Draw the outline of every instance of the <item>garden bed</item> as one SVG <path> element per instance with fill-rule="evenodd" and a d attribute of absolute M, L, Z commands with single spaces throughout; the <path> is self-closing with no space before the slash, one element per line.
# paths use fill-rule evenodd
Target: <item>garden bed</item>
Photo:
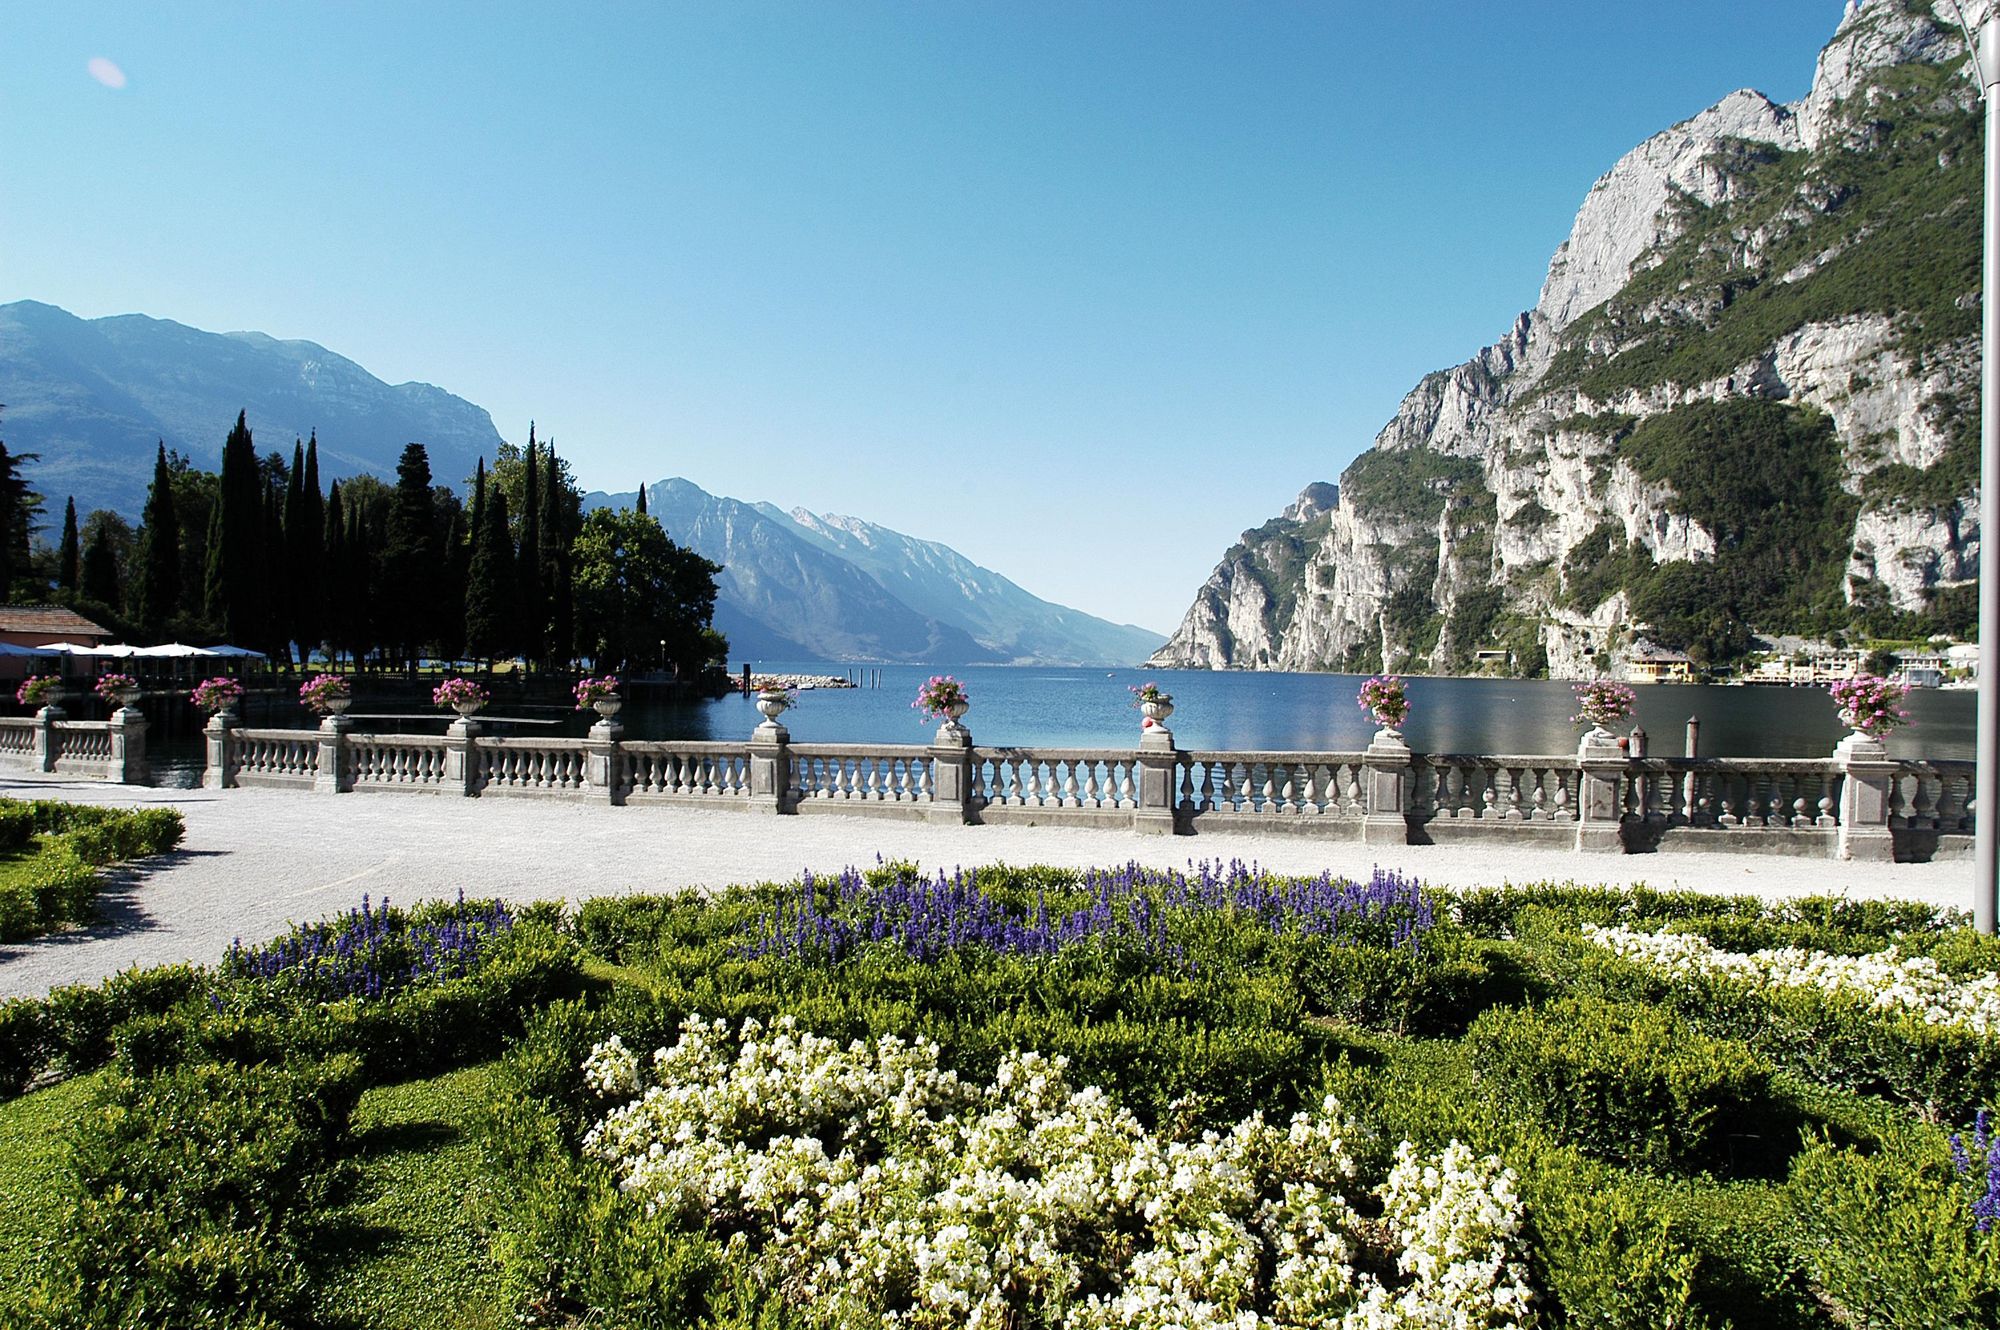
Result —
<path fill-rule="evenodd" d="M 429 1325 L 1191 1325 L 1990 1326 L 2000 1319 L 2000 1161 L 1981 1112 L 2000 1100 L 2000 945 L 1925 906 L 1551 887 L 1445 894 L 1385 872 L 1367 883 L 1270 878 L 1235 864 L 1177 873 L 994 868 L 941 876 L 889 865 L 700 897 L 599 899 L 571 912 L 460 902 L 406 913 L 373 905 L 200 968 L 163 968 L 0 1007 L 0 1090 L 73 1077 L 0 1107 L 0 1144 L 40 1142 L 0 1174 L 0 1299 L 42 1324 Z"/>

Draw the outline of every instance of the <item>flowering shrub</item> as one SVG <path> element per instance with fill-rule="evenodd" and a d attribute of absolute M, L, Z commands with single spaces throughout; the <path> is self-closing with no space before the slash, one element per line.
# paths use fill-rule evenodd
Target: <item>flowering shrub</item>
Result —
<path fill-rule="evenodd" d="M 1909 691 L 1905 685 L 1871 675 L 1862 674 L 1829 684 L 1828 691 L 1838 707 L 1840 720 L 1851 729 L 1875 739 L 1880 739 L 1909 720 L 1909 713 L 1900 706 Z"/>
<path fill-rule="evenodd" d="M 600 678 L 587 677 L 578 681 L 573 690 L 576 701 L 576 710 L 590 710 L 600 701 L 617 700 L 620 682 L 616 676 L 607 675 Z"/>
<path fill-rule="evenodd" d="M 242 686 L 237 680 L 224 676 L 218 676 L 204 680 L 191 690 L 190 697 L 196 706 L 212 713 L 232 707 L 245 695 Z"/>
<path fill-rule="evenodd" d="M 1370 677 L 1359 689 L 1358 700 L 1361 709 L 1368 713 L 1382 726 L 1393 728 L 1399 726 L 1409 713 L 1410 707 L 1404 680 L 1396 675 Z"/>
<path fill-rule="evenodd" d="M 501 901 L 468 904 L 461 893 L 455 905 L 414 920 L 391 907 L 386 897 L 378 908 L 365 895 L 361 906 L 345 915 L 299 927 L 265 945 L 246 949 L 237 938 L 223 957 L 221 972 L 225 978 L 287 984 L 323 1001 L 349 997 L 380 998 L 412 985 L 439 982 L 465 974 L 476 965 L 483 947 L 514 926 L 513 916 Z"/>
<path fill-rule="evenodd" d="M 344 677 L 333 674 L 323 673 L 312 676 L 302 683 L 299 690 L 299 697 L 302 704 L 317 713 L 324 714 L 330 710 L 330 706 L 337 701 L 351 698 L 351 689 L 349 683 Z"/>
<path fill-rule="evenodd" d="M 971 1086 L 940 1066 L 938 1045 L 889 1035 L 843 1047 L 780 1018 L 773 1028 L 692 1017 L 647 1066 L 615 1036 L 594 1046 L 583 1073 L 598 1095 L 625 1100 L 590 1129 L 584 1144 L 650 1214 L 709 1230 L 761 1295 L 782 1297 L 808 1325 L 1149 1327 L 1518 1326 L 1531 1314 L 1520 1241 L 1522 1218 L 1512 1173 L 1454 1141 L 1438 1158 L 1423 1158 L 1406 1142 L 1382 1191 L 1383 1219 L 1405 1281 L 1393 1288 L 1355 1259 L 1369 1232 L 1343 1194 L 1356 1175 L 1333 1100 L 1278 1127 L 1254 1113 L 1227 1131 L 1185 1141 L 1155 1135 L 1098 1087 L 1071 1088 L 1064 1059 L 1017 1051 L 1003 1055 L 990 1086 Z"/>
<path fill-rule="evenodd" d="M 120 694 L 139 691 L 138 681 L 130 675 L 115 672 L 105 674 L 99 677 L 94 686 L 94 690 L 100 698 L 108 702 L 116 701 Z"/>
<path fill-rule="evenodd" d="M 2000 973 L 1985 973 L 1968 980 L 1953 979 L 1928 956 L 1902 956 L 1894 945 L 1873 955 L 1849 956 L 1792 947 L 1766 949 L 1747 954 L 1715 948 L 1699 936 L 1680 933 L 1650 933 L 1584 923 L 1583 936 L 1618 955 L 1677 977 L 1718 975 L 1756 987 L 1803 987 L 1849 998 L 1875 1011 L 1907 1011 L 1927 1024 L 1955 1026 L 1981 1036 L 2000 1035 Z"/>
<path fill-rule="evenodd" d="M 1950 1139 L 1951 1154 L 1956 1174 L 1970 1183 L 1973 1194 L 1969 1208 L 1976 1228 L 1982 1234 L 1991 1233 L 2000 1219 L 2000 1142 L 1996 1142 L 1990 1132 L 1988 1111 L 1981 1109 L 1975 1116 L 1970 1152 L 1961 1133 L 1953 1133 Z"/>
<path fill-rule="evenodd" d="M 1318 878 L 1274 879 L 1237 860 L 1226 866 L 1203 860 L 1194 874 L 1129 865 L 1117 870 L 1090 870 L 1081 881 L 1081 902 L 1053 910 L 1044 894 L 1031 906 L 1010 904 L 986 888 L 980 874 L 960 869 L 928 879 L 910 870 L 876 884 L 850 866 L 829 886 L 809 873 L 778 897 L 773 910 L 756 923 L 747 954 L 808 954 L 836 961 L 866 943 L 890 942 L 918 960 L 933 960 L 957 947 L 982 946 L 1001 953 L 1048 956 L 1075 942 L 1130 946 L 1154 958 L 1182 959 L 1176 923 L 1193 915 L 1229 912 L 1278 934 L 1295 933 L 1413 948 L 1434 923 L 1431 905 L 1413 878 L 1380 869 L 1364 884 L 1322 873 Z"/>
<path fill-rule="evenodd" d="M 1606 727 L 1630 715 L 1636 702 L 1636 694 L 1629 686 L 1612 680 L 1598 679 L 1572 687 L 1580 710 L 1571 718 L 1571 724 L 1588 722 L 1596 727 Z"/>
<path fill-rule="evenodd" d="M 490 699 L 487 690 L 473 681 L 456 676 L 441 683 L 433 691 L 433 701 L 436 706 L 456 709 L 461 707 L 482 708 Z"/>
<path fill-rule="evenodd" d="M 57 676 L 39 675 L 26 678 L 17 690 L 17 701 L 24 706 L 38 707 L 47 704 L 59 692 L 60 680 Z"/>
<path fill-rule="evenodd" d="M 929 720 L 948 716 L 950 708 L 961 705 L 969 706 L 969 697 L 963 685 L 952 676 L 933 676 L 920 687 L 916 698 L 911 705 Z"/>

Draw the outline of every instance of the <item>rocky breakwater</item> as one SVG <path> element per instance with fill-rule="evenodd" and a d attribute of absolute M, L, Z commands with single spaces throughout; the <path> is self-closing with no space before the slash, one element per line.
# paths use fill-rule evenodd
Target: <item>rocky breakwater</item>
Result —
<path fill-rule="evenodd" d="M 1461 671 L 1496 660 L 1521 673 L 1589 674 L 1640 634 L 1717 661 L 1748 648 L 1749 635 L 1858 620 L 1904 636 L 1951 630 L 1970 609 L 1979 535 L 1976 518 L 1980 132 L 1955 15 L 1918 0 L 1871 0 L 1851 7 L 1819 59 L 1811 93 L 1789 107 L 1744 89 L 1636 147 L 1593 185 L 1551 263 L 1536 307 L 1466 363 L 1425 377 L 1336 486 L 1322 482 L 1229 549 L 1152 665 L 1161 667 Z"/>

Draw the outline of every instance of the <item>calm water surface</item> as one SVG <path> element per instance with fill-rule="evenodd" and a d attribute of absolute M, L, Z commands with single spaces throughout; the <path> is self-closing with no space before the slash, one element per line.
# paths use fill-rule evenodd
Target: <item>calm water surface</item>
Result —
<path fill-rule="evenodd" d="M 978 743 L 1004 746 L 1121 747 L 1136 743 L 1140 722 L 1127 687 L 1152 679 L 1174 696 L 1176 711 L 1169 723 L 1181 749 L 1355 750 L 1365 747 L 1375 727 L 1354 700 L 1363 675 L 968 666 L 947 671 L 965 683 L 973 706 L 965 721 Z M 1638 687 L 1637 723 L 1647 729 L 1655 755 L 1679 755 L 1691 716 L 1700 720 L 1699 751 L 1703 756 L 1824 757 L 1844 733 L 1825 690 L 1813 688 L 1656 685 Z M 1551 755 L 1573 751 L 1580 733 L 1569 682 L 1413 677 L 1407 738 L 1420 751 Z M 937 728 L 909 706 L 918 687 L 937 667 L 759 661 L 757 672 L 850 675 L 870 686 L 806 691 L 784 720 L 795 742 L 924 743 Z M 628 739 L 742 740 L 761 719 L 750 700 L 734 694 L 720 699 L 665 703 L 629 702 L 622 714 Z M 1907 703 L 1914 722 L 1889 740 L 1897 756 L 1972 759 L 1976 693 L 1918 689 Z M 199 777 L 201 752 L 193 718 L 161 717 L 153 735 L 154 766 L 163 784 L 193 784 Z M 492 733 L 536 735 L 581 734 L 593 717 L 552 709 L 493 715 Z M 250 709 L 249 724 L 310 727 L 311 718 L 290 703 Z M 440 733 L 448 716 L 427 711 L 402 722 L 361 720 L 362 727 Z"/>

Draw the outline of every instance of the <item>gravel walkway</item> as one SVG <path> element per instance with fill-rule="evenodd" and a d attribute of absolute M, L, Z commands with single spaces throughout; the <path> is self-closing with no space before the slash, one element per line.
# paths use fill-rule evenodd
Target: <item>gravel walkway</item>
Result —
<path fill-rule="evenodd" d="M 112 875 L 102 924 L 0 948 L 0 996 L 39 995 L 61 984 L 97 981 L 125 968 L 188 960 L 213 963 L 234 939 L 265 940 L 289 925 L 348 909 L 365 894 L 405 904 L 463 892 L 521 901 L 718 887 L 874 862 L 876 855 L 914 860 L 932 869 L 992 863 L 1179 867 L 1200 858 L 1252 860 L 1279 872 L 1366 875 L 1377 865 L 1399 868 L 1437 885 L 1468 886 L 1553 880 L 1677 887 L 1778 897 L 1817 893 L 1909 898 L 1970 908 L 1971 863 L 1853 864 L 1814 858 L 1720 854 L 1592 855 L 1490 846 L 1368 847 L 1289 836 L 1154 837 L 1079 828 L 933 826 L 857 816 L 755 817 L 725 810 L 634 808 L 556 801 L 361 794 L 332 797 L 274 790 L 167 790 L 7 778 L 0 794 L 114 805 L 169 805 L 183 809 L 188 831 L 181 851 Z"/>

